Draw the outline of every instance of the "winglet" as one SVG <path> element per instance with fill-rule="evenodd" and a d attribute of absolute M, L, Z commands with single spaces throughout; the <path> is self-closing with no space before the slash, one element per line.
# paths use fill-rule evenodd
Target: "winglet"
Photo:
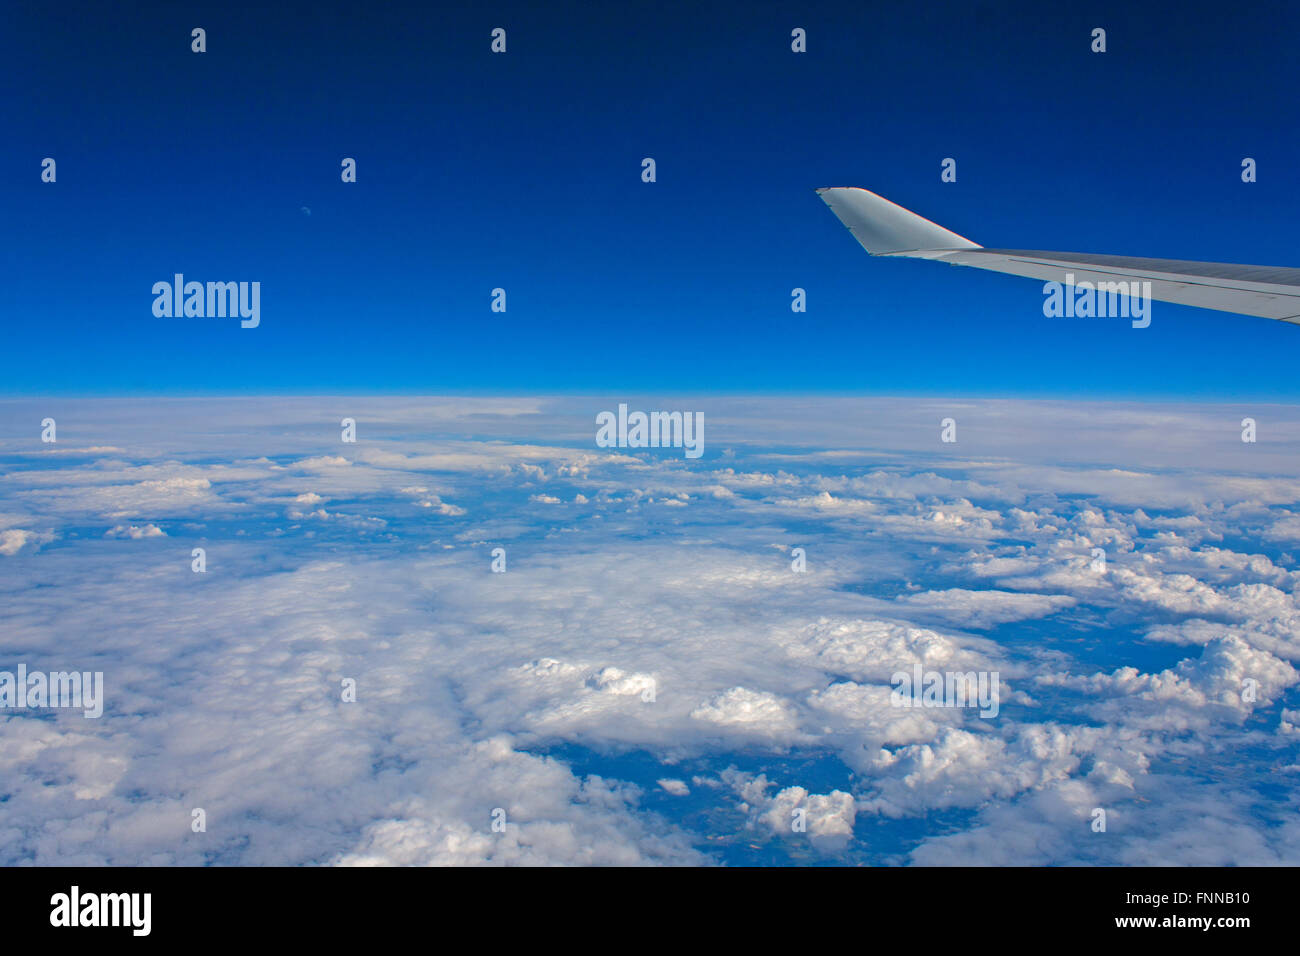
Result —
<path fill-rule="evenodd" d="M 983 248 L 977 244 L 865 189 L 854 187 L 824 187 L 816 190 L 823 200 L 869 254 L 878 255 Z"/>

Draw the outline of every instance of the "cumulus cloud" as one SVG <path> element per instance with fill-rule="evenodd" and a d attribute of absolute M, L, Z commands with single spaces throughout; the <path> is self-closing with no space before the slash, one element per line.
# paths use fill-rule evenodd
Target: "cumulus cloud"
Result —
<path fill-rule="evenodd" d="M 166 537 L 165 532 L 157 525 L 151 523 L 142 526 L 128 525 L 117 525 L 105 532 L 105 537 L 137 540 L 154 537 Z"/>
<path fill-rule="evenodd" d="M 25 547 L 34 550 L 42 544 L 52 540 L 54 536 L 49 533 L 43 533 L 30 530 L 12 528 L 0 531 L 0 555 L 11 556 L 16 554 Z"/>
<path fill-rule="evenodd" d="M 733 687 L 694 709 L 690 715 L 697 720 L 760 735 L 769 739 L 779 739 L 792 733 L 796 724 L 795 716 L 789 703 L 774 694 L 740 687 Z"/>
<path fill-rule="evenodd" d="M 823 853 L 833 853 L 844 848 L 852 837 L 856 814 L 856 802 L 850 793 L 838 790 L 823 794 L 813 793 L 798 785 L 785 787 L 773 794 L 767 793 L 773 786 L 764 774 L 749 774 L 730 768 L 722 774 L 722 780 L 741 797 L 740 810 L 748 815 L 751 824 L 764 827 L 777 837 L 795 839 L 807 838 L 812 847 Z"/>

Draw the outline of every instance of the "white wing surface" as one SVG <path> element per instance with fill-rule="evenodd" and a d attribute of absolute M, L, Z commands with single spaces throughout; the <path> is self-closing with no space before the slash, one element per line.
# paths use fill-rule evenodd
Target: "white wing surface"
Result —
<path fill-rule="evenodd" d="M 869 191 L 855 187 L 827 187 L 816 191 L 867 252 L 874 256 L 900 256 L 927 259 L 1066 284 L 1150 281 L 1150 297 L 1161 301 L 1268 318 L 1300 324 L 1300 268 L 1259 266 L 1076 253 L 985 248 Z"/>

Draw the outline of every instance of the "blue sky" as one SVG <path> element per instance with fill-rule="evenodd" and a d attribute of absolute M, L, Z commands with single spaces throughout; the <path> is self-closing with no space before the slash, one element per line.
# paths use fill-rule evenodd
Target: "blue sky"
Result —
<path fill-rule="evenodd" d="M 1300 329 L 1277 322 L 1155 303 L 1152 327 L 1134 331 L 1121 320 L 1044 320 L 1035 281 L 867 257 L 812 192 L 819 185 L 863 185 L 986 245 L 1300 266 L 1291 235 L 1300 210 L 1291 169 L 1300 155 L 1291 53 L 1300 13 L 1281 4 L 1219 10 L 1194 4 L 948 5 L 845 4 L 629 5 L 493 5 L 472 11 L 168 4 L 128 16 L 98 4 L 13 6 L 0 51 L 8 65 L 0 94 L 5 124 L 0 212 L 8 224 L 4 249 L 6 394 L 705 390 L 1294 399 Z M 150 286 L 179 271 L 191 279 L 261 281 L 262 323 L 253 331 L 224 320 L 154 318 Z M 489 54 L 489 32 L 507 28 L 508 54 Z M 809 313 L 790 313 L 790 289 L 808 289 Z M 808 30 L 809 53 L 789 52 L 790 29 Z M 1092 27 L 1108 29 L 1108 53 L 1089 52 Z M 343 156 L 358 159 L 358 183 L 339 182 Z M 1240 183 L 1242 157 L 1258 160 L 1259 182 Z M 208 53 L 190 53 L 192 27 L 207 29 Z M 39 182 L 43 157 L 58 160 L 58 183 Z M 958 182 L 940 183 L 939 162 L 957 158 Z M 507 289 L 508 313 L 489 311 L 492 288 Z M 639 181 L 644 156 L 658 161 L 658 183 Z"/>

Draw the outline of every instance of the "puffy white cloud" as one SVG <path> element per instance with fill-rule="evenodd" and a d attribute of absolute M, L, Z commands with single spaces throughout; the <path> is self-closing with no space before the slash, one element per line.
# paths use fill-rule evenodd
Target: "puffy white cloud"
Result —
<path fill-rule="evenodd" d="M 1150 727 L 1183 726 L 1212 719 L 1212 708 L 1236 721 L 1244 720 L 1257 707 L 1270 705 L 1286 689 L 1300 682 L 1300 674 L 1289 664 L 1269 652 L 1253 647 L 1239 637 L 1231 635 L 1210 640 L 1198 658 L 1183 659 L 1176 667 L 1151 674 L 1128 665 L 1109 674 L 1075 677 L 1056 674 L 1039 676 L 1039 684 L 1068 687 L 1107 699 L 1092 706 L 1093 713 L 1116 719 L 1126 713 L 1128 723 Z"/>
<path fill-rule="evenodd" d="M 105 532 L 105 538 L 121 538 L 137 540 L 154 537 L 166 537 L 165 532 L 155 524 L 150 523 L 143 526 L 127 525 L 117 525 Z"/>
<path fill-rule="evenodd" d="M 0 555 L 7 556 L 13 556 L 25 547 L 29 547 L 34 550 L 42 544 L 53 540 L 54 535 L 50 533 L 43 533 L 30 530 L 11 528 L 0 531 Z"/>
<path fill-rule="evenodd" d="M 772 785 L 764 774 L 755 775 L 729 769 L 722 774 L 722 780 L 741 797 L 740 810 L 748 815 L 751 825 L 757 824 L 766 828 L 776 837 L 795 839 L 807 838 L 813 848 L 823 853 L 832 853 L 843 849 L 852 837 L 856 814 L 856 801 L 850 793 L 838 790 L 823 794 L 813 793 L 798 785 L 788 786 L 769 796 L 768 792 Z"/>
<path fill-rule="evenodd" d="M 694 719 L 770 739 L 780 740 L 789 737 L 794 732 L 797 722 L 791 704 L 774 694 L 736 686 L 718 695 L 690 712 Z"/>

